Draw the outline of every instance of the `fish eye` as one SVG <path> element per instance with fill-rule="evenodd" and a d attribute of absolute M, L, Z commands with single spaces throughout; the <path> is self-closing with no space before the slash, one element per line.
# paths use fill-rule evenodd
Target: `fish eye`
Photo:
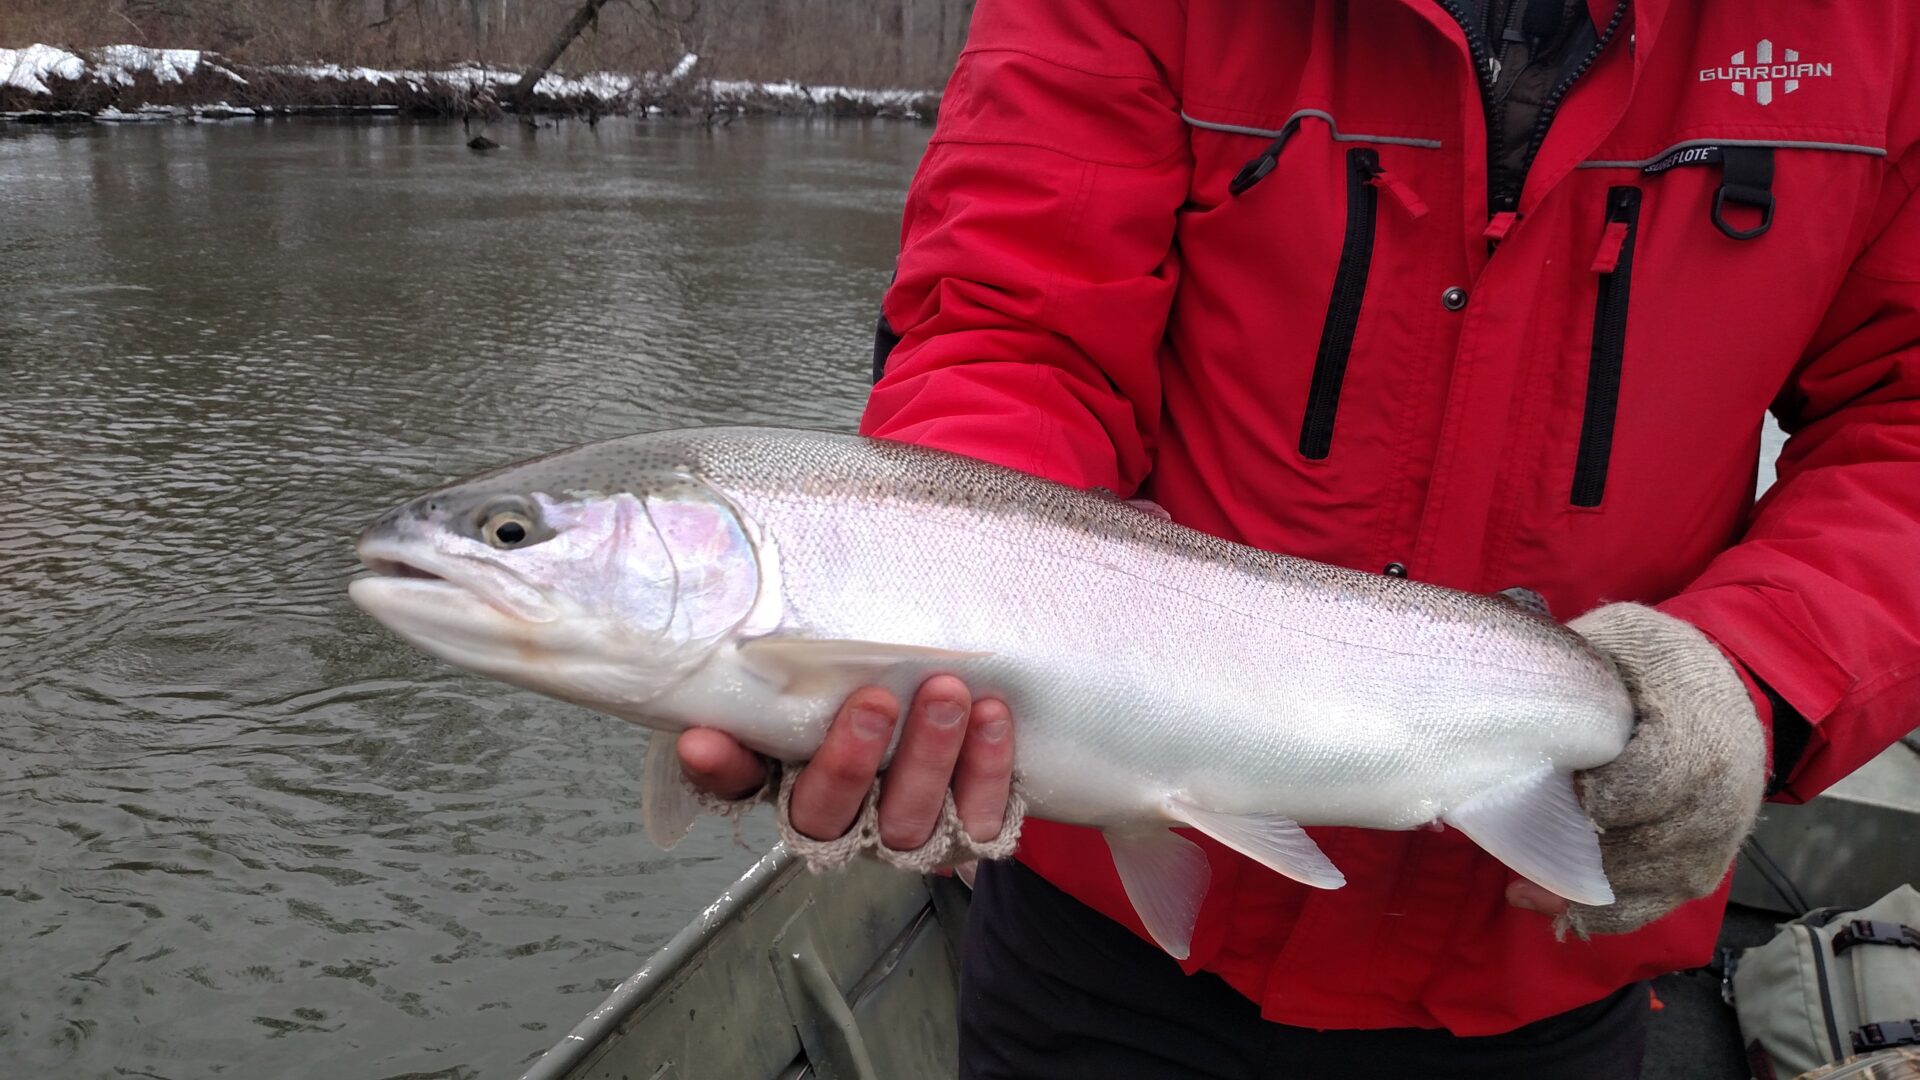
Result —
<path fill-rule="evenodd" d="M 482 527 L 482 535 L 489 544 L 498 548 L 512 548 L 525 543 L 532 533 L 533 526 L 531 521 L 523 515 L 510 511 L 501 511 L 490 516 Z"/>

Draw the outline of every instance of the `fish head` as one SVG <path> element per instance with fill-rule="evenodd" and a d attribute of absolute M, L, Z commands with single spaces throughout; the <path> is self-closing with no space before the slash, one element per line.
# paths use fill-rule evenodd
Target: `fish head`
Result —
<path fill-rule="evenodd" d="M 368 573 L 350 583 L 350 596 L 366 613 L 421 650 L 467 670 L 630 719 L 648 719 L 647 703 L 698 667 L 751 613 L 761 588 L 757 546 L 744 517 L 718 492 L 688 475 L 660 475 L 616 491 L 549 488 L 541 472 L 507 469 L 420 496 L 383 516 L 360 535 L 356 552 Z"/>

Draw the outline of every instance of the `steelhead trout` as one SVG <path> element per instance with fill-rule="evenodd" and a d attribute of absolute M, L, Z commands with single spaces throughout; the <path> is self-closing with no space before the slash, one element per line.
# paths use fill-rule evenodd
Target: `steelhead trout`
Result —
<path fill-rule="evenodd" d="M 674 740 L 689 725 L 717 727 L 760 753 L 791 762 L 809 759 L 845 695 L 863 684 L 885 685 L 905 700 L 925 677 L 946 672 L 1007 703 L 1015 719 L 1016 781 L 1033 815 L 1102 829 L 1130 900 L 1159 944 L 1182 957 L 1208 880 L 1204 852 L 1173 829 L 1188 826 L 1306 885 L 1337 889 L 1345 880 L 1301 826 L 1332 825 L 1401 830 L 1439 822 L 1459 829 L 1519 874 L 1581 904 L 1611 903 L 1594 829 L 1577 800 L 1570 774 L 1614 759 L 1634 723 L 1627 693 L 1606 662 L 1572 631 L 1501 600 L 1259 551 L 1176 525 L 1120 501 L 956 455 L 863 437 L 763 428 L 715 428 L 632 435 L 509 465 L 422 495 L 379 518 L 357 542 L 367 573 L 350 583 L 354 602 L 409 643 L 460 667 L 656 729 L 645 774 L 649 835 L 670 846 L 695 817 L 679 782 Z"/>

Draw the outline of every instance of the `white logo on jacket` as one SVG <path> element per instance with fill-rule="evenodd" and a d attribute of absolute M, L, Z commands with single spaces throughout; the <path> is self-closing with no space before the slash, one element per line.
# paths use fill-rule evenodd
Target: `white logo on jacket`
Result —
<path fill-rule="evenodd" d="M 1775 63 L 1774 45 L 1770 40 L 1762 39 L 1756 43 L 1752 65 L 1748 64 L 1745 49 L 1732 54 L 1729 66 L 1700 69 L 1699 82 L 1726 82 L 1734 94 L 1746 96 L 1749 82 L 1753 85 L 1753 100 L 1761 106 L 1770 105 L 1774 96 L 1773 89 L 1775 80 L 1783 81 L 1786 94 L 1797 91 L 1804 78 L 1832 77 L 1833 63 L 1804 62 L 1796 49 L 1783 49 L 1784 62 Z"/>

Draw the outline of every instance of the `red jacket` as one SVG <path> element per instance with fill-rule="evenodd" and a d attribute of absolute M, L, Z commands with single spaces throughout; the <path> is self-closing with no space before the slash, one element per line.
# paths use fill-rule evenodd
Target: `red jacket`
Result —
<path fill-rule="evenodd" d="M 1442 0 L 981 1 L 905 211 L 902 252 L 883 316 L 897 338 L 863 421 L 867 433 L 948 448 L 1079 485 L 1150 494 L 1184 524 L 1271 550 L 1483 592 L 1524 584 L 1565 618 L 1610 600 L 1646 600 L 1703 628 L 1812 726 L 1784 797 L 1809 797 L 1885 747 L 1920 716 L 1920 362 L 1919 10 L 1910 5 L 1635 1 L 1557 111 L 1511 215 L 1491 216 L 1477 60 Z M 1631 935 L 1556 943 L 1545 918 L 1503 904 L 1509 871 L 1455 832 L 1313 829 L 1350 884 L 1330 893 L 1299 886 L 1208 842 L 1215 873 L 1187 968 L 1216 971 L 1280 1022 L 1318 1027 L 1443 1026 L 1463 1035 L 1497 1032 L 1592 1001 L 1631 980 L 1706 962 L 1722 915 L 1724 890 Z M 1096 833 L 1036 821 L 1021 858 L 1084 902 L 1140 930 Z M 1767 498 L 1753 502 L 1762 417 L 1770 405 L 1791 437 Z M 1229 183 L 1289 128 L 1267 175 L 1235 196 Z M 1616 21 L 1613 0 L 1590 0 L 1598 27 Z"/>

